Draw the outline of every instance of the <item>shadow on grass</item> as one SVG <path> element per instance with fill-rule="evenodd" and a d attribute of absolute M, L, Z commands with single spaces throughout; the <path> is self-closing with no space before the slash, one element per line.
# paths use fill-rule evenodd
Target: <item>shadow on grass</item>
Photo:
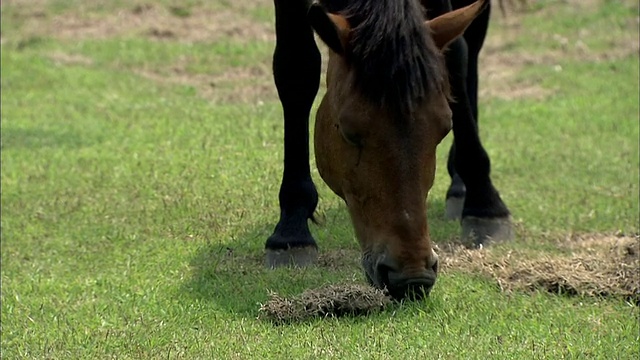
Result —
<path fill-rule="evenodd" d="M 192 275 L 183 286 L 182 291 L 198 299 L 209 300 L 222 310 L 245 317 L 256 318 L 261 303 L 268 301 L 270 290 L 282 296 L 295 296 L 308 289 L 330 284 L 350 282 L 362 283 L 366 282 L 360 266 L 360 250 L 351 230 L 351 223 L 345 207 L 327 209 L 323 215 L 324 221 L 319 227 L 314 225 L 312 230 L 320 248 L 320 256 L 315 266 L 299 269 L 284 268 L 278 269 L 267 269 L 264 264 L 264 253 L 262 245 L 273 229 L 273 224 L 258 225 L 238 238 L 233 248 L 220 245 L 208 244 L 199 248 L 191 262 Z M 438 237 L 432 235 L 436 242 L 441 243 L 454 239 L 460 230 L 457 223 L 444 220 L 444 199 L 436 199 L 429 202 L 430 227 L 437 230 Z"/>
<path fill-rule="evenodd" d="M 2 139 L 0 146 L 1 150 L 18 149 L 60 148 L 78 148 L 93 145 L 102 141 L 95 136 L 86 136 L 89 134 L 75 132 L 71 130 L 58 131 L 35 129 L 25 129 L 6 127 L 2 129 Z"/>

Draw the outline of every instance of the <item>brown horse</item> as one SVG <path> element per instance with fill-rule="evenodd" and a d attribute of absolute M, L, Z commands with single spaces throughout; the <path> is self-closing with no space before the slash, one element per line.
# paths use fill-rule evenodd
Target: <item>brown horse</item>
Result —
<path fill-rule="evenodd" d="M 300 265 L 314 261 L 317 247 L 307 228 L 306 221 L 311 218 L 317 202 L 317 194 L 308 174 L 308 126 L 305 119 L 317 90 L 315 73 L 319 60 L 312 33 L 304 31 L 309 25 L 330 49 L 326 92 L 317 113 L 314 145 L 318 168 L 324 181 L 347 205 L 363 255 L 363 266 L 367 277 L 374 286 L 387 289 L 396 298 L 428 294 L 435 282 L 438 269 L 438 258 L 432 248 L 427 221 L 426 200 L 434 179 L 436 160 L 436 147 L 452 128 L 452 112 L 449 104 L 450 87 L 443 49 L 461 34 L 490 2 L 483 0 L 425 21 L 423 9 L 417 0 L 371 0 L 325 1 L 315 3 L 275 0 L 277 41 L 274 57 L 274 74 L 285 117 L 285 171 L 280 194 L 281 220 L 266 245 L 268 266 L 294 263 Z M 307 17 L 301 19 L 294 15 L 306 10 Z"/>

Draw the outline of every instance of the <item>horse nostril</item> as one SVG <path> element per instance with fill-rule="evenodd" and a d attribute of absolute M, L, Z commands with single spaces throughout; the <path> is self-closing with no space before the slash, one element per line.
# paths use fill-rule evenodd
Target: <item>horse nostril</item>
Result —
<path fill-rule="evenodd" d="M 377 277 L 383 286 L 388 288 L 390 286 L 390 282 L 389 275 L 390 273 L 394 272 L 394 269 L 388 265 L 381 263 L 380 262 L 377 266 Z"/>

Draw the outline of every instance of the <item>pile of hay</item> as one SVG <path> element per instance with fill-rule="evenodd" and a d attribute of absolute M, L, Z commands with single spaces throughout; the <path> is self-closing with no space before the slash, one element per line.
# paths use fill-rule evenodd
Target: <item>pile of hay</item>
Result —
<path fill-rule="evenodd" d="M 602 297 L 623 297 L 637 304 L 640 303 L 640 237 L 620 237 L 612 235 L 595 237 L 583 236 L 572 236 L 558 243 L 558 248 L 569 255 L 558 256 L 538 255 L 522 252 L 512 251 L 502 256 L 497 256 L 492 249 L 469 250 L 459 246 L 450 246 L 441 250 L 442 270 L 447 271 L 452 270 L 473 273 L 480 273 L 494 278 L 503 291 L 523 290 L 532 291 L 541 289 L 556 294 Z"/>
<path fill-rule="evenodd" d="M 282 297 L 275 293 L 270 293 L 270 298 L 266 303 L 261 305 L 260 312 L 260 318 L 267 319 L 277 323 L 295 322 L 317 317 L 335 317 L 365 315 L 380 311 L 392 302 L 390 297 L 382 291 L 367 285 L 359 284 L 345 284 L 341 285 L 330 285 L 315 289 L 307 290 L 298 296 L 289 298 Z"/>

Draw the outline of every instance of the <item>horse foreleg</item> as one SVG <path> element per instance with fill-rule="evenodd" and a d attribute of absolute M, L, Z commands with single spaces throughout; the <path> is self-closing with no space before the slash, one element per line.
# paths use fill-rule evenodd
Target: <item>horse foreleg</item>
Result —
<path fill-rule="evenodd" d="M 309 230 L 308 219 L 312 219 L 318 200 L 318 194 L 310 175 L 309 154 L 309 117 L 312 104 L 319 88 L 320 74 L 320 54 L 316 46 L 312 30 L 305 19 L 310 2 L 306 0 L 274 0 L 276 16 L 276 45 L 273 58 L 273 68 L 274 80 L 283 109 L 284 119 L 284 170 L 279 194 L 280 218 L 273 233 L 267 240 L 265 245 L 267 266 L 272 267 L 287 265 L 304 266 L 314 261 L 317 256 L 317 245 Z"/>

